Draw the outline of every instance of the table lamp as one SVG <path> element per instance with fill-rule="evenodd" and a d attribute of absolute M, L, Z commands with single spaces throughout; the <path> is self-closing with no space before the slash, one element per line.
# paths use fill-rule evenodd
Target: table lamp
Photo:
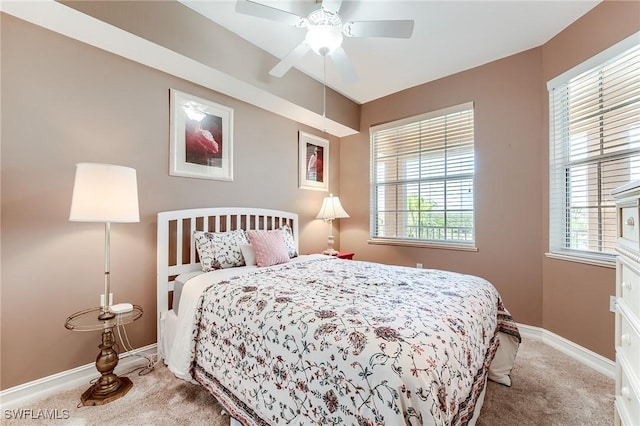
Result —
<path fill-rule="evenodd" d="M 99 222 L 105 224 L 105 256 L 104 293 L 101 297 L 101 311 L 98 318 L 102 320 L 106 320 L 116 317 L 110 309 L 112 302 L 110 287 L 110 223 L 126 223 L 139 222 L 139 212 L 136 170 L 132 168 L 108 164 L 94 163 L 77 163 L 69 220 L 79 222 Z"/>
<path fill-rule="evenodd" d="M 330 193 L 329 197 L 325 197 L 319 213 L 315 218 L 325 220 L 329 225 L 328 248 L 322 254 L 335 255 L 339 252 L 333 248 L 334 240 L 332 222 L 335 219 L 344 218 L 348 218 L 349 216 L 342 206 L 338 197 Z"/>

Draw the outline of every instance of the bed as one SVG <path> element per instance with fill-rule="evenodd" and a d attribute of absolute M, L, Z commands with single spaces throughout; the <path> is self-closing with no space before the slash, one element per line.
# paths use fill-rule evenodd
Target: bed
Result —
<path fill-rule="evenodd" d="M 495 288 L 482 278 L 445 271 L 413 268 L 342 259 L 321 255 L 298 255 L 298 214 L 278 210 L 239 208 L 207 208 L 158 213 L 158 354 L 177 377 L 204 385 L 232 417 L 232 424 L 257 425 L 279 424 L 442 425 L 474 424 L 481 408 L 488 378 L 510 386 L 510 373 L 520 340 L 519 332 Z"/>

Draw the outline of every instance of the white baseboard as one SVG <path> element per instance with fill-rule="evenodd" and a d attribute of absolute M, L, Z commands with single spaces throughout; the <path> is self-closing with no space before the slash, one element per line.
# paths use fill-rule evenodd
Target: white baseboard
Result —
<path fill-rule="evenodd" d="M 591 368 L 605 375 L 610 378 L 614 379 L 616 370 L 615 362 L 592 351 L 543 328 L 518 323 L 517 325 L 523 338 L 528 338 L 538 340 L 571 357 Z"/>
<path fill-rule="evenodd" d="M 89 387 L 90 381 L 98 377 L 99 373 L 96 369 L 95 363 L 91 363 L 85 365 L 4 390 L 0 392 L 0 409 L 11 409 L 24 407 L 24 405 L 34 401 L 40 400 L 52 395 L 79 387 L 85 384 Z M 116 374 L 125 374 L 131 369 L 145 364 L 148 360 L 133 355 L 142 355 L 155 358 L 157 351 L 156 343 L 125 353 L 120 354 L 120 360 L 115 370 Z"/>
<path fill-rule="evenodd" d="M 54 394 L 79 387 L 83 384 L 89 385 L 90 380 L 96 378 L 98 374 L 95 368 L 95 362 L 14 387 L 0 392 L 0 409 L 19 408 L 32 401 L 40 400 Z M 552 347 L 603 374 L 611 378 L 615 378 L 615 362 L 549 331 L 538 327 L 517 323 L 518 327 L 523 338 L 539 340 Z M 157 352 L 157 344 L 152 344 L 136 350 L 131 353 L 123 354 L 116 369 L 116 373 L 122 374 L 138 364 L 147 361 L 130 355 L 137 354 L 143 354 L 154 358 Z"/>

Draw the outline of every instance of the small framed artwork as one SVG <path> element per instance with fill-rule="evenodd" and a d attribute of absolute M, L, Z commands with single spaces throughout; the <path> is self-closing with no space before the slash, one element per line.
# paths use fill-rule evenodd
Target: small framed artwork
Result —
<path fill-rule="evenodd" d="M 233 109 L 198 97 L 170 89 L 170 104 L 171 108 L 170 127 L 170 175 L 195 178 L 229 181 L 233 181 Z"/>
<path fill-rule="evenodd" d="M 299 136 L 299 187 L 302 189 L 307 189 L 323 191 L 328 191 L 329 167 L 329 141 L 325 139 L 300 131 Z"/>

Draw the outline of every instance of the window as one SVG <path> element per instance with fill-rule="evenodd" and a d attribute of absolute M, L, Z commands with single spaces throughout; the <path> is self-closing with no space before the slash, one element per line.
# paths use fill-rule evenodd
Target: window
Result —
<path fill-rule="evenodd" d="M 615 205 L 610 193 L 613 189 L 630 181 L 640 179 L 640 48 L 637 34 L 593 59 L 549 83 L 550 121 L 550 247 L 551 255 L 561 255 L 573 260 L 612 264 L 617 230 Z"/>
<path fill-rule="evenodd" d="M 433 244 L 455 247 L 474 247 L 474 124 L 473 103 L 469 103 L 442 110 L 370 128 L 371 144 L 371 239 L 375 242 Z"/>

